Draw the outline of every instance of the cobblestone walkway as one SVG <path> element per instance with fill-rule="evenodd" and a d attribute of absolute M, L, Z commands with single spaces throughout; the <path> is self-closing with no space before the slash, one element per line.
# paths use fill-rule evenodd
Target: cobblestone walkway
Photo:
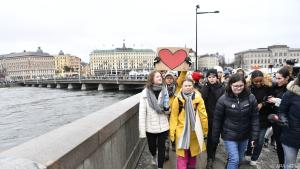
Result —
<path fill-rule="evenodd" d="M 267 148 L 264 147 L 257 163 L 257 166 L 251 166 L 249 165 L 249 161 L 243 161 L 241 165 L 240 169 L 278 169 L 279 167 L 277 164 L 278 161 L 276 151 L 272 145 Z M 136 169 L 157 169 L 157 166 L 155 166 L 151 165 L 150 159 L 151 155 L 148 149 L 148 145 L 146 143 L 143 153 L 140 158 L 137 166 Z M 217 151 L 216 158 L 214 165 L 214 169 L 224 169 L 226 162 L 227 156 L 223 144 L 219 144 Z M 170 150 L 170 160 L 165 162 L 164 165 L 164 169 L 176 169 L 176 154 Z M 206 165 L 206 152 L 205 152 L 198 157 L 197 162 L 197 169 L 205 169 Z M 298 169 L 300 169 L 300 152 L 298 155 L 297 161 Z"/>

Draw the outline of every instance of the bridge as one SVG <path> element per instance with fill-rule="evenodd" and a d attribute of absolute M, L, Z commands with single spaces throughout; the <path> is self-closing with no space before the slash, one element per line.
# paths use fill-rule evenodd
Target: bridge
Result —
<path fill-rule="evenodd" d="M 137 94 L 103 109 L 89 115 L 81 119 L 75 121 L 22 144 L 0 153 L 0 169 L 24 168 L 29 169 L 151 169 L 156 167 L 151 165 L 150 158 L 150 154 L 146 145 L 146 139 L 139 139 L 138 122 L 139 100 L 141 94 Z M 264 148 L 261 155 L 260 160 L 257 167 L 250 166 L 248 161 L 244 161 L 241 165 L 240 169 L 250 169 L 261 168 L 265 169 L 278 168 L 276 152 L 273 148 L 268 149 Z M 224 168 L 226 161 L 226 155 L 224 147 L 221 143 L 218 147 L 214 169 Z M 176 169 L 176 155 L 172 151 L 169 161 L 165 162 L 164 169 Z M 206 153 L 202 153 L 198 159 L 197 168 L 205 168 L 206 162 Z M 297 158 L 297 166 L 300 162 L 300 158 Z"/>
<path fill-rule="evenodd" d="M 90 90 L 105 90 L 116 89 L 121 91 L 128 90 L 142 89 L 144 86 L 146 81 L 146 77 L 144 76 L 131 76 L 125 75 L 127 76 L 98 76 L 86 78 L 64 78 L 42 79 L 34 79 L 18 81 L 17 83 L 20 85 L 28 87 L 45 87 L 49 88 L 68 89 L 73 90 L 71 89 Z"/>

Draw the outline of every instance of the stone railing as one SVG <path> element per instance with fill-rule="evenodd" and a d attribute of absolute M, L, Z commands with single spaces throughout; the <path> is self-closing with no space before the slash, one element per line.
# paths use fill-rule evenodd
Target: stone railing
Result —
<path fill-rule="evenodd" d="M 139 94 L 138 94 L 114 104 L 78 120 L 54 130 L 27 142 L 1 153 L 0 156 L 0 169 L 6 169 L 15 168 L 38 169 L 44 168 L 51 169 L 127 169 L 135 168 L 136 163 L 145 144 L 145 141 L 139 139 L 138 128 L 138 114 Z"/>

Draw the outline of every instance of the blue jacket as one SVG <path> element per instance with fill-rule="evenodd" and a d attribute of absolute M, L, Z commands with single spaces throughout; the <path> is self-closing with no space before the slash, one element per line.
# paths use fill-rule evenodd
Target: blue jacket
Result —
<path fill-rule="evenodd" d="M 279 109 L 279 113 L 280 119 L 284 122 L 288 123 L 288 129 L 287 127 L 282 129 L 281 139 L 282 143 L 288 146 L 300 149 L 300 86 L 296 85 L 295 86 L 293 81 L 288 84 L 287 89 L 288 90 L 284 95 L 281 102 Z"/>

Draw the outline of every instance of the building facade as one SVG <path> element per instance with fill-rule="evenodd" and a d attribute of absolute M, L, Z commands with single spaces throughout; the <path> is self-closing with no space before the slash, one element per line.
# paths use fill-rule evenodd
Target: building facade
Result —
<path fill-rule="evenodd" d="M 79 75 L 80 68 L 81 58 L 68 54 L 64 54 L 63 50 L 62 52 L 61 50 L 58 55 L 54 55 L 55 65 L 55 72 L 57 76 L 65 77 L 68 76 L 75 76 Z"/>
<path fill-rule="evenodd" d="M 87 77 L 91 76 L 90 65 L 87 63 L 81 62 L 81 76 L 83 77 Z"/>
<path fill-rule="evenodd" d="M 236 69 L 237 68 L 250 69 L 254 67 L 264 68 L 268 68 L 270 64 L 273 68 L 278 68 L 282 66 L 286 63 L 287 60 L 291 60 L 294 59 L 299 62 L 300 62 L 300 48 L 291 48 L 286 45 L 274 45 L 267 48 L 250 49 L 245 51 L 240 52 L 233 54 L 235 55 L 235 59 L 234 64 Z"/>
<path fill-rule="evenodd" d="M 27 79 L 46 78 L 51 78 L 54 76 L 55 72 L 54 58 L 53 56 L 43 52 L 39 46 L 37 52 L 30 52 L 24 51 L 20 53 L 14 53 L 3 55 L 2 54 L 1 65 L 1 69 L 5 69 L 7 77 L 11 79 L 12 80 L 23 80 Z"/>
<path fill-rule="evenodd" d="M 215 66 L 219 66 L 220 64 L 221 57 L 222 58 L 224 58 L 224 56 L 220 55 L 217 53 L 215 54 L 207 54 L 199 56 L 198 63 L 198 64 L 200 68 L 200 70 L 213 68 Z"/>
<path fill-rule="evenodd" d="M 149 71 L 154 69 L 153 61 L 156 56 L 156 54 L 153 50 L 149 49 L 139 49 L 127 48 L 125 47 L 125 43 L 123 43 L 123 47 L 110 50 L 94 50 L 90 55 L 90 63 L 91 75 L 94 76 L 99 76 L 107 74 L 126 74 L 132 70 L 137 71 L 141 71 L 145 70 Z"/>

